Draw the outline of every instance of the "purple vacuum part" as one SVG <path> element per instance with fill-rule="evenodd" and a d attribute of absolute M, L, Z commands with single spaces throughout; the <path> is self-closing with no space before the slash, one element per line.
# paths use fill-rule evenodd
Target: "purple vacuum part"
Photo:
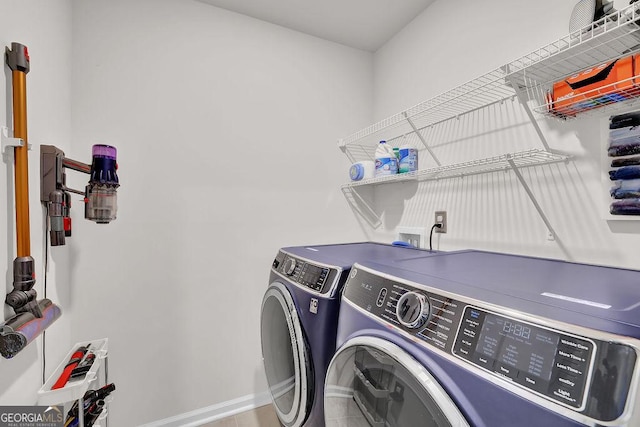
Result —
<path fill-rule="evenodd" d="M 90 184 L 105 184 L 109 186 L 119 186 L 119 182 L 116 171 L 117 167 L 117 151 L 116 147 L 107 145 L 97 144 L 92 146 L 92 159 Z"/>
<path fill-rule="evenodd" d="M 98 156 L 110 158 L 116 161 L 117 153 L 117 148 L 109 145 L 98 144 L 94 144 L 92 148 L 92 156 Z"/>
<path fill-rule="evenodd" d="M 37 318 L 30 312 L 24 312 L 16 315 L 8 320 L 0 326 L 0 353 L 4 358 L 8 359 L 12 358 L 31 342 L 56 320 L 61 316 L 61 309 L 49 299 L 42 299 L 38 303 L 43 315 L 42 318 Z"/>

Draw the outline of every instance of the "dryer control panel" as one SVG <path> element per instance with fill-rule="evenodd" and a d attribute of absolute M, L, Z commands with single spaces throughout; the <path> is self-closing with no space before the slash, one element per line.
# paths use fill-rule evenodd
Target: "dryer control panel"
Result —
<path fill-rule="evenodd" d="M 322 294 L 327 293 L 331 290 L 333 284 L 339 276 L 339 270 L 328 266 L 310 262 L 301 258 L 295 257 L 280 251 L 274 260 L 272 265 L 272 269 L 284 276 L 292 282 Z"/>
<path fill-rule="evenodd" d="M 354 266 L 343 292 L 343 301 L 357 306 L 374 318 L 401 331 L 429 348 L 443 353 L 456 362 L 471 369 L 479 369 L 553 402 L 597 420 L 610 421 L 617 419 L 623 414 L 630 388 L 637 357 L 633 347 L 624 344 L 577 335 L 563 329 L 546 326 L 555 323 L 550 321 L 544 325 L 530 320 L 530 315 L 519 318 L 502 313 L 499 309 L 485 307 L 482 302 L 451 295 L 430 286 L 417 286 L 380 276 Z"/>

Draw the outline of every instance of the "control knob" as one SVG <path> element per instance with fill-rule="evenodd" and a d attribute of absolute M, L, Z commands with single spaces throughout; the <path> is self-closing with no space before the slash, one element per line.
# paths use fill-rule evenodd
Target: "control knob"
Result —
<path fill-rule="evenodd" d="M 426 296 L 417 292 L 409 291 L 402 295 L 398 300 L 396 310 L 396 315 L 399 322 L 406 327 L 414 329 L 414 328 L 418 328 L 426 322 L 430 315 L 430 304 Z"/>
<path fill-rule="evenodd" d="M 286 275 L 290 276 L 294 273 L 296 265 L 296 260 L 293 258 L 288 258 L 285 262 L 285 263 L 283 267 L 283 271 Z"/>

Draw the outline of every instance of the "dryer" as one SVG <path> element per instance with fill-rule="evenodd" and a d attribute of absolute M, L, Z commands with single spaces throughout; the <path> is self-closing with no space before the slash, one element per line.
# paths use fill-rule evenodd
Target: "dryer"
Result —
<path fill-rule="evenodd" d="M 338 348 L 328 368 L 325 386 L 325 416 L 328 426 L 371 426 L 398 427 L 429 426 L 523 427 L 588 426 L 640 426 L 640 271 L 620 269 L 536 258 L 477 251 L 461 251 L 438 254 L 429 258 L 404 260 L 387 263 L 363 262 L 354 265 L 344 289 L 337 335 Z"/>
<path fill-rule="evenodd" d="M 387 261 L 403 258 L 425 257 L 434 252 L 404 247 L 367 242 L 347 244 L 291 247 L 281 249 L 275 257 L 271 269 L 268 288 L 264 294 L 261 311 L 261 334 L 262 350 L 265 373 L 277 416 L 285 427 L 324 427 L 323 400 L 323 385 L 327 366 L 335 350 L 339 306 L 342 288 L 353 263 L 366 260 Z"/>

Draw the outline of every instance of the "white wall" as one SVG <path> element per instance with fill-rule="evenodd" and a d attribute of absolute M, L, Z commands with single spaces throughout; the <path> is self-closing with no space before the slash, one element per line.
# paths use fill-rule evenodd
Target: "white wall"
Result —
<path fill-rule="evenodd" d="M 547 229 L 513 172 L 501 172 L 409 185 L 398 184 L 382 186 L 375 191 L 375 208 L 383 219 L 383 226 L 375 231 L 374 238 L 380 240 L 394 239 L 398 226 L 431 227 L 435 209 L 448 211 L 449 232 L 434 238 L 435 246 L 443 250 L 473 248 L 502 251 L 624 267 L 638 268 L 640 257 L 638 253 L 640 222 L 606 220 L 607 207 L 603 202 L 601 152 L 607 114 L 601 113 L 567 122 L 562 122 L 540 118 L 539 122 L 550 147 L 573 155 L 571 162 L 523 169 L 522 174 L 559 237 L 556 241 L 547 241 Z M 574 2 L 548 0 L 515 4 L 507 0 L 476 1 L 466 0 L 440 0 L 435 2 L 374 55 L 374 120 L 380 120 L 491 71 L 565 35 Z M 506 102 L 437 126 L 426 135 L 443 164 L 448 164 L 523 150 L 543 147 L 518 103 Z M 421 152 L 421 168 L 432 167 L 436 164 L 425 152 Z"/>
<path fill-rule="evenodd" d="M 259 312 L 271 262 L 279 246 L 361 240 L 366 239 L 338 188 L 347 176 L 348 162 L 336 147 L 336 138 L 372 121 L 372 55 L 189 0 L 119 0 L 113 1 L 83 0 L 73 2 L 73 155 L 89 160 L 91 143 L 102 142 L 118 146 L 120 180 L 118 220 L 108 225 L 96 225 L 83 220 L 81 210 L 74 211 L 76 228 L 72 246 L 74 340 L 109 337 L 109 371 L 117 387 L 109 421 L 116 426 L 138 425 L 266 390 L 262 367 L 259 333 Z"/>
<path fill-rule="evenodd" d="M 2 46 L 4 64 L 4 46 L 11 46 L 11 42 L 20 42 L 28 47 L 31 59 L 31 70 L 27 75 L 27 104 L 28 138 L 33 147 L 28 155 L 29 167 L 29 182 L 31 254 L 35 260 L 36 274 L 36 289 L 40 299 L 44 296 L 43 210 L 40 203 L 39 144 L 55 145 L 66 151 L 70 144 L 71 130 L 70 92 L 71 82 L 71 2 L 66 0 L 48 1 L 3 0 L 0 5 L 0 42 Z M 11 360 L 0 358 L 0 405 L 31 405 L 36 403 L 36 393 L 42 383 L 43 358 L 42 335 Z M 51 254 L 47 279 L 47 296 L 63 308 L 63 315 L 46 330 L 46 376 L 50 375 L 69 349 L 71 317 L 67 310 L 70 292 L 68 273 L 68 257 L 63 251 Z M 13 175 L 13 152 L 2 158 L 3 178 L 0 215 L 0 241 L 7 242 L 0 247 L 0 269 L 4 274 L 6 292 L 12 290 L 13 273 L 12 262 L 16 256 Z M 11 72 L 5 65 L 0 90 L 0 125 L 13 129 L 12 117 Z M 14 313 L 5 305 L 4 315 L 6 319 Z"/>
<path fill-rule="evenodd" d="M 374 59 L 375 88 L 374 93 L 374 113 L 377 120 L 396 113 L 484 74 L 549 43 L 567 34 L 571 12 L 575 2 L 571 0 L 556 1 L 548 0 L 515 3 L 508 0 L 490 0 L 481 2 L 468 0 L 436 0 L 400 32 L 376 52 Z"/>

